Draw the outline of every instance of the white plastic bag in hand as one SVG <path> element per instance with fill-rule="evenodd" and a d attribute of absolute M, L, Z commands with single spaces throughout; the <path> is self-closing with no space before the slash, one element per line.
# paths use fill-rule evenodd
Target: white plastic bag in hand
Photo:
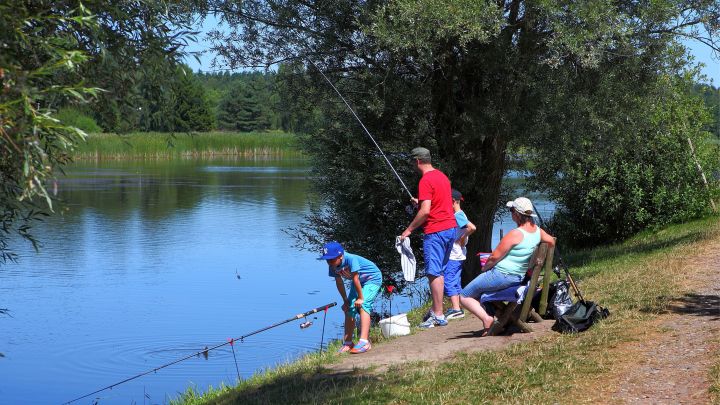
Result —
<path fill-rule="evenodd" d="M 410 243 L 410 238 L 405 238 L 401 243 L 399 235 L 396 239 L 395 246 L 397 250 L 401 255 L 401 266 L 403 271 L 404 277 L 406 281 L 414 281 L 416 272 L 416 261 L 415 256 L 411 248 Z"/>

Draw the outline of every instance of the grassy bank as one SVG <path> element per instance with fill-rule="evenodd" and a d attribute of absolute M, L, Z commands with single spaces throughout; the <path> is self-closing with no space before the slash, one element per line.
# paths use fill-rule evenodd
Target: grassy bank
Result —
<path fill-rule="evenodd" d="M 227 132 L 187 133 L 154 133 L 134 133 L 122 135 L 114 134 L 90 134 L 86 142 L 78 145 L 74 155 L 75 159 L 137 159 L 187 157 L 200 156 L 204 157 L 219 156 L 249 156 L 266 155 L 297 156 L 301 155 L 296 147 L 294 134 L 280 132 L 262 132 L 240 133 Z"/>
<path fill-rule="evenodd" d="M 670 304 L 674 298 L 680 298 L 697 287 L 686 275 L 700 270 L 688 264 L 687 259 L 710 249 L 710 243 L 720 239 L 720 220 L 713 218 L 670 227 L 657 232 L 642 234 L 622 244 L 569 254 L 566 258 L 581 284 L 584 295 L 609 307 L 613 315 L 584 333 L 577 335 L 549 334 L 528 343 L 518 343 L 503 351 L 462 354 L 445 363 L 415 363 L 394 367 L 385 372 L 329 375 L 323 371 L 323 365 L 338 360 L 332 354 L 310 355 L 295 363 L 273 369 L 242 382 L 236 387 L 222 387 L 200 395 L 190 389 L 177 403 L 183 404 L 285 403 L 388 403 L 473 403 L 477 402 L 524 403 L 530 401 L 542 403 L 571 403 L 596 401 L 612 387 L 606 377 L 634 365 L 633 353 L 623 348 L 634 342 L 652 342 L 653 335 L 659 333 L 657 323 L 659 315 L 672 310 Z M 714 353 L 716 364 L 709 377 L 713 379 L 715 393 L 719 391 L 720 358 Z"/>

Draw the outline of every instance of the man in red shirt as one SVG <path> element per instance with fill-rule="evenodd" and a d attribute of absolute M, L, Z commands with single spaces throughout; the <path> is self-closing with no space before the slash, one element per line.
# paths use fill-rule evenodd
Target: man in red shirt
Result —
<path fill-rule="evenodd" d="M 412 150 L 411 154 L 416 163 L 416 168 L 422 175 L 418 189 L 418 198 L 413 200 L 419 207 L 418 212 L 413 220 L 407 228 L 401 235 L 401 240 L 406 238 L 419 227 L 423 227 L 423 246 L 426 271 L 430 286 L 432 301 L 432 307 L 428 319 L 418 326 L 422 328 L 428 328 L 448 325 L 443 313 L 444 272 L 455 238 L 457 224 L 454 214 L 450 180 L 443 173 L 432 166 L 430 151 L 425 148 L 419 147 Z"/>

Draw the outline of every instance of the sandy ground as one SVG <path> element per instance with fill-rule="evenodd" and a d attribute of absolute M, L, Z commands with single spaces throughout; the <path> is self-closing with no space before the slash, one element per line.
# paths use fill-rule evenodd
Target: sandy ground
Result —
<path fill-rule="evenodd" d="M 415 361 L 440 361 L 449 359 L 458 352 L 471 352 L 502 349 L 513 343 L 532 340 L 548 332 L 553 333 L 550 329 L 554 321 L 548 320 L 541 323 L 531 323 L 534 333 L 517 333 L 507 336 L 493 336 L 479 337 L 479 331 L 483 328 L 482 322 L 466 312 L 466 316 L 458 320 L 451 320 L 446 327 L 436 327 L 418 332 L 410 336 L 400 337 L 376 346 L 370 351 L 362 355 L 349 355 L 343 362 L 328 367 L 333 371 L 343 372 L 373 367 L 377 371 L 381 371 L 392 365 Z"/>

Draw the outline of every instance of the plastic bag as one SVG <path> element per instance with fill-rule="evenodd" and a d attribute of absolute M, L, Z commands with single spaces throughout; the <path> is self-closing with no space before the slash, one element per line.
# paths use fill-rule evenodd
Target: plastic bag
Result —
<path fill-rule="evenodd" d="M 411 282 L 415 280 L 416 270 L 416 259 L 410 245 L 410 238 L 405 238 L 401 243 L 399 235 L 396 239 L 395 246 L 397 250 L 401 256 L 401 266 L 405 280 Z"/>
<path fill-rule="evenodd" d="M 552 313 L 555 319 L 559 319 L 563 315 L 573 306 L 573 302 L 569 292 L 569 287 L 568 282 L 564 280 L 561 280 L 554 283 L 555 285 L 555 293 L 552 298 L 551 305 Z"/>

